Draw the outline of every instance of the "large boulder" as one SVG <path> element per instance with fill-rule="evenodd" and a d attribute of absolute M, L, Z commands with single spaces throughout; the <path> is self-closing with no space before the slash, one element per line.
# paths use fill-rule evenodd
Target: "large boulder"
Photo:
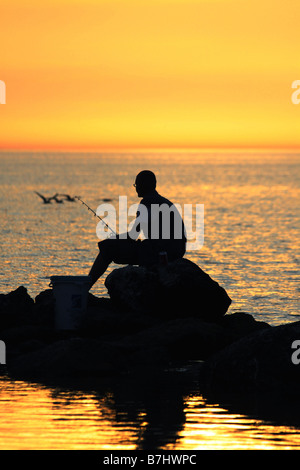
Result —
<path fill-rule="evenodd" d="M 300 355 L 293 347 L 293 342 L 300 339 L 300 321 L 280 326 L 265 328 L 243 337 L 225 348 L 208 359 L 203 367 L 202 376 L 203 384 L 207 393 L 218 395 L 224 393 L 240 395 L 246 393 L 290 394 L 294 392 L 298 395 L 300 391 L 300 365 L 293 358 L 298 359 Z"/>
<path fill-rule="evenodd" d="M 198 266 L 189 260 L 184 258 L 164 266 L 160 266 L 150 269 L 144 267 L 128 266 L 116 269 L 107 276 L 105 283 L 111 299 L 121 308 L 162 318 L 172 318 L 195 317 L 214 322 L 219 320 L 227 311 L 231 303 L 231 299 L 223 288 Z"/>

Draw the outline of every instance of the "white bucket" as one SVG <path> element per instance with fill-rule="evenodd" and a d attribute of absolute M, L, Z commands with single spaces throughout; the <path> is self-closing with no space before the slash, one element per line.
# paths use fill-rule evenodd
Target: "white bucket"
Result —
<path fill-rule="evenodd" d="M 70 330 L 79 329 L 81 326 L 86 312 L 89 287 L 92 279 L 88 276 L 53 276 L 49 278 L 51 279 L 50 287 L 53 287 L 53 292 L 55 300 L 55 325 L 56 329 L 65 329 Z"/>

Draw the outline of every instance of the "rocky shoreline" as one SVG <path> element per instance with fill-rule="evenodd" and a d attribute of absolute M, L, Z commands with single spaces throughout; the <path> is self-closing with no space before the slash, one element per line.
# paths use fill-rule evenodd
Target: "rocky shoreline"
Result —
<path fill-rule="evenodd" d="M 292 343 L 300 338 L 300 321 L 274 327 L 256 320 L 249 314 L 243 312 L 226 314 L 231 301 L 226 292 L 196 265 L 186 259 L 152 271 L 130 266 L 114 270 L 105 281 L 111 298 L 98 298 L 89 293 L 87 313 L 81 329 L 74 331 L 56 330 L 54 325 L 55 305 L 52 289 L 47 289 L 32 299 L 25 288 L 21 286 L 8 294 L 0 294 L 0 338 L 6 344 L 6 365 L 0 366 L 0 372 L 12 378 L 39 382 L 88 379 L 93 381 L 121 376 L 137 370 L 164 369 L 175 361 L 198 361 L 200 386 L 208 396 L 218 396 L 226 394 L 236 394 L 240 397 L 249 394 L 297 396 L 300 388 L 299 366 L 292 361 Z"/>

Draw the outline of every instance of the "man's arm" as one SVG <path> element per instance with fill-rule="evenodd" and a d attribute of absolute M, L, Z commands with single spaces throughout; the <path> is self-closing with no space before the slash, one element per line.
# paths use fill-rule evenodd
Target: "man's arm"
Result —
<path fill-rule="evenodd" d="M 138 237 L 140 233 L 140 222 L 137 217 L 134 221 L 134 222 L 130 230 L 129 231 L 118 235 L 117 238 L 124 239 L 130 238 L 131 239 L 136 240 Z"/>
<path fill-rule="evenodd" d="M 132 226 L 128 232 L 119 235 L 119 238 L 123 239 L 130 238 L 134 240 L 138 238 L 141 233 L 143 233 L 144 237 L 148 239 L 148 210 L 146 206 L 142 203 L 140 203 L 136 214 L 136 218 L 133 223 Z"/>

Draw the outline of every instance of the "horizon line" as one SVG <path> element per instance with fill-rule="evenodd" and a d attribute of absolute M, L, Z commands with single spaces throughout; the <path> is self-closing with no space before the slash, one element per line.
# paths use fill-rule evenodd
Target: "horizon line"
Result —
<path fill-rule="evenodd" d="M 214 145 L 192 146 L 174 146 L 166 145 L 158 146 L 154 145 L 136 146 L 132 145 L 104 146 L 87 146 L 89 147 L 79 146 L 74 147 L 70 146 L 31 146 L 17 147 L 13 146 L 0 148 L 0 152 L 37 152 L 35 153 L 44 152 L 72 152 L 76 153 L 85 152 L 91 153 L 104 152 L 111 153 L 116 152 L 139 151 L 195 151 L 234 150 L 238 151 L 241 150 L 274 150 L 279 150 L 300 151 L 300 143 L 297 145 L 267 145 L 269 144 L 261 145 Z"/>

